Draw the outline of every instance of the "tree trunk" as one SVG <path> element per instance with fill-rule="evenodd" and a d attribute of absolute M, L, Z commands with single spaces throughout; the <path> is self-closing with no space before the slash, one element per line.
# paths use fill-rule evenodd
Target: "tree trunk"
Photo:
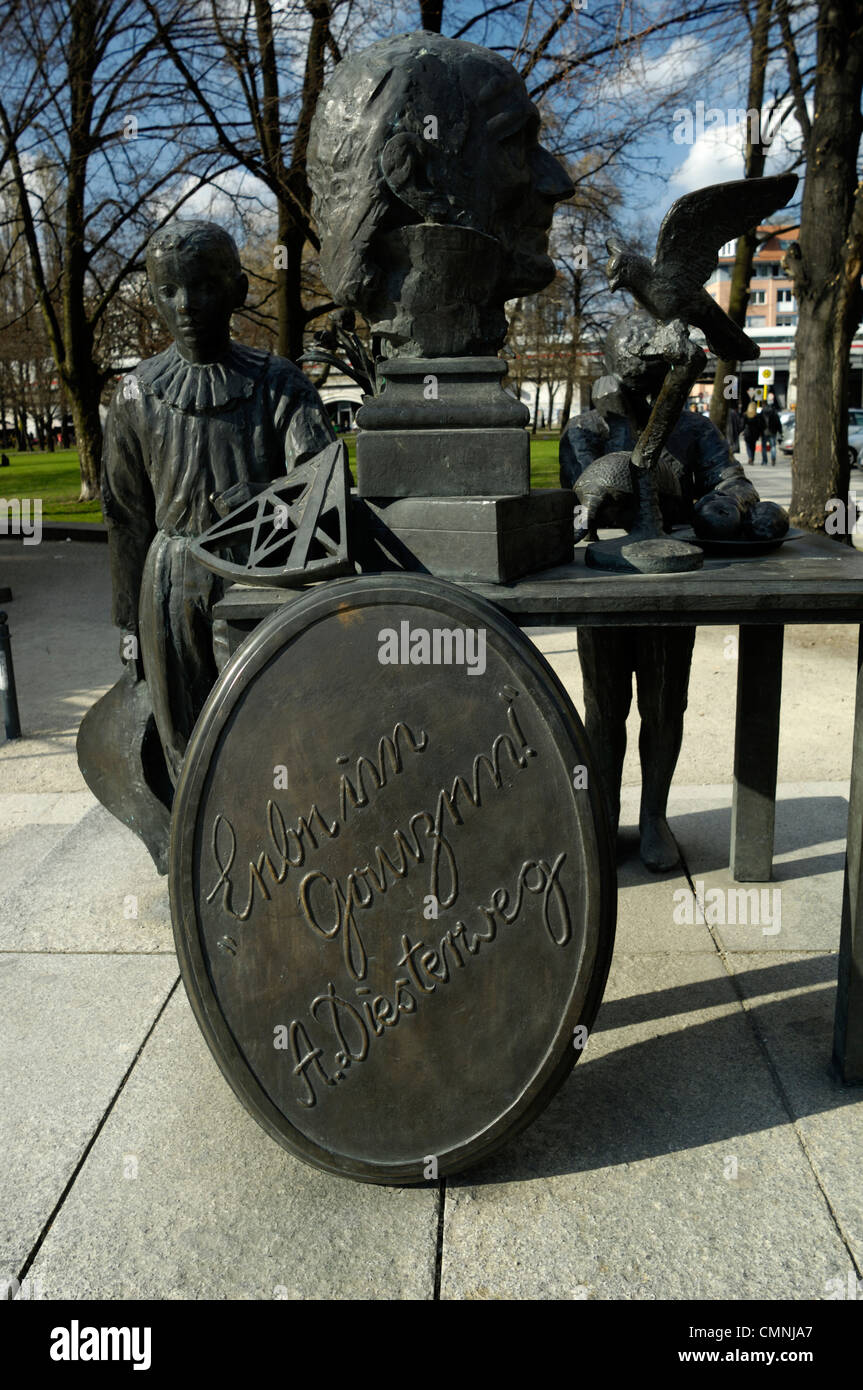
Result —
<path fill-rule="evenodd" d="M 283 335 L 280 324 L 280 342 L 284 337 L 284 354 L 294 361 L 302 354 L 306 315 L 302 299 L 302 255 L 305 243 L 309 238 L 308 215 L 311 199 L 306 173 L 307 153 L 311 124 L 324 82 L 326 50 L 332 12 L 330 0 L 304 0 L 312 22 L 309 33 L 300 109 L 296 125 L 287 180 L 291 211 L 292 229 L 286 240 L 288 265 L 284 292 L 287 321 Z"/>
<path fill-rule="evenodd" d="M 99 409 L 101 394 L 101 382 L 86 344 L 90 337 L 89 325 L 79 325 L 77 331 L 71 334 L 67 327 L 67 345 L 71 342 L 63 370 L 64 383 L 74 421 L 81 476 L 81 489 L 77 501 L 84 502 L 98 498 L 100 490 L 103 433 Z"/>
<path fill-rule="evenodd" d="M 437 33 L 441 32 L 443 8 L 444 0 L 420 0 L 419 5 L 420 10 L 421 26 L 423 30 Z"/>
<path fill-rule="evenodd" d="M 578 364 L 578 347 L 580 339 L 581 323 L 580 317 L 573 325 L 572 339 L 567 361 L 564 400 L 560 420 L 560 432 L 562 435 L 571 413 L 575 382 Z"/>
<path fill-rule="evenodd" d="M 560 433 L 562 434 L 565 428 L 567 422 L 570 417 L 574 390 L 574 384 L 571 374 L 568 374 L 566 382 L 564 398 L 560 420 Z"/>
<path fill-rule="evenodd" d="M 100 494 L 102 443 L 102 427 L 99 412 L 99 393 L 86 397 L 69 384 L 68 389 L 75 427 L 81 479 L 81 486 L 77 501 L 85 502 L 97 499 Z"/>
<path fill-rule="evenodd" d="M 765 75 L 769 52 L 768 45 L 772 0 L 759 0 L 753 29 L 747 109 L 761 111 L 764 93 Z M 734 323 L 743 328 L 745 322 L 754 254 L 757 246 L 757 229 L 753 228 L 738 238 L 732 276 L 728 314 Z M 717 360 L 709 417 L 724 436 L 729 402 L 724 393 L 725 378 L 730 376 L 737 377 L 740 364 L 735 360 Z M 761 178 L 764 173 L 767 149 L 763 143 L 752 143 L 752 128 L 747 117 L 744 178 Z"/>
<path fill-rule="evenodd" d="M 548 405 L 547 422 L 547 427 L 550 432 L 553 428 L 553 409 L 555 400 L 557 395 L 557 385 L 553 383 L 551 375 L 546 385 Z"/>
<path fill-rule="evenodd" d="M 863 46 L 860 41 L 863 12 L 862 0 L 822 0 L 819 6 L 814 115 L 808 147 L 799 243 L 786 257 L 787 268 L 794 282 L 799 311 L 796 348 L 799 389 L 793 466 L 791 511 L 793 524 L 812 530 L 823 530 L 828 499 L 847 497 L 849 482 L 847 433 L 852 335 L 863 307 L 860 284 L 863 243 L 863 185 L 857 186 L 856 164 L 862 128 L 860 100 L 863 83 Z"/>
<path fill-rule="evenodd" d="M 69 57 L 70 130 L 65 201 L 64 259 L 61 283 L 63 356 L 60 374 L 71 402 L 76 429 L 81 475 L 81 488 L 78 500 L 82 502 L 98 498 L 101 475 L 102 430 L 98 411 L 101 385 L 93 359 L 93 330 L 87 315 L 86 279 L 88 268 L 85 208 L 87 169 L 92 146 L 91 129 L 94 102 L 93 71 L 100 7 L 91 0 L 79 0 L 72 6 Z"/>
<path fill-rule="evenodd" d="M 283 232 L 287 253 L 287 266 L 279 286 L 279 353 L 295 363 L 302 354 L 304 345 L 304 332 L 306 320 L 302 296 L 302 256 L 306 238 L 305 230 L 294 223 Z"/>

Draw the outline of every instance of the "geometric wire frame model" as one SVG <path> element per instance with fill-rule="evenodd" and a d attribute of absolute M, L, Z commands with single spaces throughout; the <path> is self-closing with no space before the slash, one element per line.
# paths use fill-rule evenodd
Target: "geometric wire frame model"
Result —
<path fill-rule="evenodd" d="M 201 563 L 225 579 L 251 585 L 296 587 L 313 580 L 330 578 L 354 571 L 348 554 L 347 511 L 350 483 L 345 441 L 337 441 L 277 482 L 269 486 L 216 522 L 191 545 L 192 552 Z"/>

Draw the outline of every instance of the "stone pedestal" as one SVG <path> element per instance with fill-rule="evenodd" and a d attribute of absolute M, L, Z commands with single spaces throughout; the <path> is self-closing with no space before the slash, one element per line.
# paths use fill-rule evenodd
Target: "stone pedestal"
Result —
<path fill-rule="evenodd" d="M 496 495 L 523 496 L 529 493 L 529 438 L 524 428 L 530 418 L 528 408 L 501 388 L 506 362 L 496 357 L 393 359 L 381 366 L 385 387 L 380 395 L 366 402 L 358 412 L 357 465 L 358 494 L 367 498 Z"/>
<path fill-rule="evenodd" d="M 452 358 L 390 359 L 379 368 L 385 385 L 380 395 L 365 402 L 357 416 L 357 514 L 363 512 L 360 529 L 369 535 L 369 558 L 360 562 L 371 569 L 391 566 L 428 572 L 443 578 L 502 583 L 573 559 L 573 493 L 552 489 L 530 493 L 529 408 L 501 388 L 507 364 L 497 356 Z"/>

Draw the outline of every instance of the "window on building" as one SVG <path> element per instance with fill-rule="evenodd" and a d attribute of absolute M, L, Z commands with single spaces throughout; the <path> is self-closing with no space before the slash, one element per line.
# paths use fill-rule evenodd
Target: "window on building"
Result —
<path fill-rule="evenodd" d="M 789 288 L 782 288 L 777 290 L 777 303 L 783 305 L 790 307 L 794 306 L 794 298 L 793 289 Z"/>
<path fill-rule="evenodd" d="M 750 302 L 755 305 L 764 305 L 766 302 L 766 290 L 755 290 L 751 291 Z"/>

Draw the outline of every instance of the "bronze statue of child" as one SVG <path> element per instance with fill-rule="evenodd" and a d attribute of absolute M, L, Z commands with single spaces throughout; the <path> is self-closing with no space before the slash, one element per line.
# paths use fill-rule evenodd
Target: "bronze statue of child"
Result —
<path fill-rule="evenodd" d="M 157 232 L 149 242 L 146 259 L 151 296 L 174 341 L 168 349 L 142 362 L 121 381 L 108 413 L 103 467 L 103 509 L 108 527 L 114 621 L 124 632 L 123 652 L 145 681 L 171 785 L 176 784 L 191 731 L 218 673 L 212 633 L 212 607 L 223 591 L 220 579 L 193 558 L 189 547 L 223 513 L 327 447 L 334 437 L 326 412 L 314 388 L 294 364 L 269 352 L 240 345 L 230 337 L 231 315 L 245 303 L 248 287 L 234 241 L 218 224 L 178 219 Z"/>

